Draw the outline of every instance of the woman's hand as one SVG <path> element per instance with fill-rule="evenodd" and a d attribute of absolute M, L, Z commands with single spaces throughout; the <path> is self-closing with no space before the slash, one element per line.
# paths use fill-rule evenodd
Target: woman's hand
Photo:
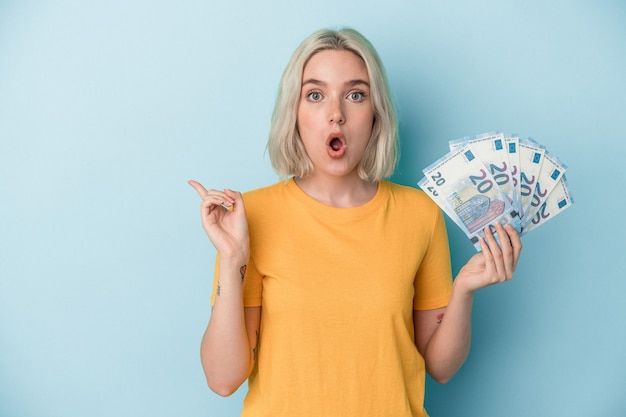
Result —
<path fill-rule="evenodd" d="M 480 243 L 482 251 L 472 257 L 460 271 L 455 280 L 456 286 L 461 285 L 464 290 L 468 293 L 472 293 L 477 290 L 496 283 L 507 281 L 511 279 L 516 268 L 522 247 L 521 241 L 518 233 L 511 225 L 507 225 L 506 229 L 500 224 L 496 224 L 496 230 L 500 244 L 499 246 L 489 226 L 485 230 L 485 235 L 486 239 L 481 239 Z"/>
<path fill-rule="evenodd" d="M 194 188 L 202 199 L 201 208 L 202 225 L 209 238 L 219 253 L 222 259 L 236 257 L 240 258 L 246 263 L 249 253 L 249 238 L 247 221 L 241 193 L 227 189 L 223 191 L 215 190 L 207 190 L 198 182 L 191 180 L 187 182 Z"/>

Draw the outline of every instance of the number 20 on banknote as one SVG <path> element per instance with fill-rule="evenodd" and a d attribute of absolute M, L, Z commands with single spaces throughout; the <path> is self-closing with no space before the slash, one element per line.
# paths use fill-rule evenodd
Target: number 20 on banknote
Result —
<path fill-rule="evenodd" d="M 422 171 L 427 179 L 426 189 L 440 204 L 448 214 L 454 213 L 456 224 L 462 223 L 465 233 L 476 246 L 480 237 L 484 236 L 483 229 L 498 222 L 504 225 L 509 224 L 519 230 L 520 224 L 518 214 L 504 194 L 493 177 L 478 158 L 474 154 L 469 146 L 465 146 L 457 150 L 449 153 Z"/>

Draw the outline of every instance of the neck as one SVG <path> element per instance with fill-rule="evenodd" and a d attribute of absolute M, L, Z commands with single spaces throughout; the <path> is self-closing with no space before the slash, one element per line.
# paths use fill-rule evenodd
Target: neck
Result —
<path fill-rule="evenodd" d="M 323 178 L 309 176 L 301 178 L 294 178 L 301 190 L 312 198 L 328 206 L 340 208 L 347 208 L 360 206 L 370 201 L 376 194 L 378 187 L 378 183 L 364 180 L 357 176 L 349 178 L 343 177 L 331 177 Z"/>

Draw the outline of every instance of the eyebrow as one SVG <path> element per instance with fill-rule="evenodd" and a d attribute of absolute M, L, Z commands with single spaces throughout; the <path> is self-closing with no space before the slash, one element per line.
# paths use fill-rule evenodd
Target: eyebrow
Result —
<path fill-rule="evenodd" d="M 345 83 L 345 85 L 349 87 L 353 87 L 357 85 L 364 85 L 368 87 L 369 87 L 369 83 L 367 81 L 360 79 L 354 79 L 356 80 L 351 80 Z M 303 81 L 302 86 L 304 86 L 308 84 L 311 84 L 320 86 L 324 86 L 327 84 L 326 83 L 320 80 L 314 79 L 313 78 Z"/>

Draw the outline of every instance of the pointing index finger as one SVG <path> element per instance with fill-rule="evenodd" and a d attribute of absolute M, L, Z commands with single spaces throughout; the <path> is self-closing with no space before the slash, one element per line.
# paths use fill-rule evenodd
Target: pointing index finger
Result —
<path fill-rule="evenodd" d="M 208 191 L 198 182 L 193 180 L 189 180 L 188 183 L 194 188 L 201 198 L 204 198 L 207 194 L 208 196 Z"/>

